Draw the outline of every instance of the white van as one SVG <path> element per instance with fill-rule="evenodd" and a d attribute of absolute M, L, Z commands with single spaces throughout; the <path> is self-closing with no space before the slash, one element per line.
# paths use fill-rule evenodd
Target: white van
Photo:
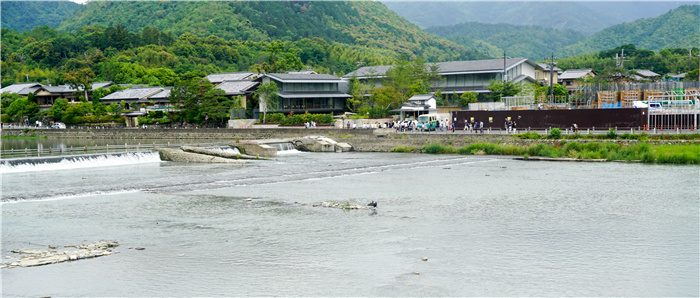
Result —
<path fill-rule="evenodd" d="M 60 122 L 57 122 L 51 125 L 52 130 L 53 129 L 66 129 L 66 125 L 65 124 Z"/>

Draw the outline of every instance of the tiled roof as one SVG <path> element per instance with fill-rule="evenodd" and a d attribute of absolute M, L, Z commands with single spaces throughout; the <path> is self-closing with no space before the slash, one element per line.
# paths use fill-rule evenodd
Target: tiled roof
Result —
<path fill-rule="evenodd" d="M 333 81 L 337 82 L 342 80 L 335 76 L 327 74 L 321 74 L 299 73 L 291 73 L 293 74 L 285 73 L 270 73 L 265 75 L 281 82 L 298 81 L 312 82 L 315 81 Z"/>
<path fill-rule="evenodd" d="M 172 87 L 164 87 L 163 90 L 155 94 L 148 97 L 150 99 L 168 99 L 171 93 L 171 91 Z"/>
<path fill-rule="evenodd" d="M 419 94 L 417 95 L 413 95 L 410 99 L 409 97 L 409 101 L 423 101 L 428 100 L 432 98 L 435 98 L 435 96 L 431 94 Z"/>
<path fill-rule="evenodd" d="M 435 63 L 438 67 L 438 73 L 443 74 L 468 73 L 493 73 L 502 72 L 504 68 L 504 59 L 488 59 L 486 60 L 454 61 L 450 62 L 443 62 Z M 375 76 L 384 76 L 389 69 L 394 66 L 370 66 L 368 67 L 363 67 L 354 72 L 348 74 L 342 77 L 345 78 L 350 78 L 354 75 L 360 78 Z M 525 58 L 510 58 L 505 60 L 505 68 L 509 69 L 522 63 L 529 63 L 535 66 L 535 63 Z M 427 67 L 433 65 L 432 63 L 426 63 Z"/>
<path fill-rule="evenodd" d="M 256 81 L 243 80 L 241 81 L 225 81 L 213 88 L 220 89 L 225 91 L 226 95 L 240 95 L 245 94 L 250 91 L 250 89 L 258 85 L 260 83 Z"/>
<path fill-rule="evenodd" d="M 206 77 L 211 83 L 215 84 L 220 83 L 226 81 L 234 81 L 250 79 L 256 74 L 252 72 L 236 72 L 234 73 L 217 73 L 211 74 Z"/>
<path fill-rule="evenodd" d="M 646 77 L 656 77 L 660 76 L 660 75 L 652 71 L 648 70 L 642 70 L 636 69 L 638 70 L 634 70 L 639 76 Z"/>
<path fill-rule="evenodd" d="M 101 98 L 101 100 L 118 100 L 135 99 L 139 99 L 148 97 L 164 90 L 164 88 L 160 87 L 148 87 L 144 88 L 131 88 L 118 91 Z"/>
<path fill-rule="evenodd" d="M 2 88 L 1 90 L 0 88 L 0 93 L 8 92 L 13 93 L 18 93 L 23 89 L 30 87 L 38 86 L 42 86 L 41 85 L 40 83 L 16 83 Z"/>
<path fill-rule="evenodd" d="M 96 82 L 92 84 L 92 90 L 98 89 L 101 88 L 110 88 L 108 87 L 114 84 L 114 83 L 110 81 L 108 82 Z"/>
<path fill-rule="evenodd" d="M 572 79 L 577 79 L 582 78 L 587 74 L 592 72 L 592 69 L 588 68 L 590 69 L 570 69 L 565 71 L 560 75 L 559 76 L 559 80 Z"/>
<path fill-rule="evenodd" d="M 543 69 L 543 70 L 548 72 L 550 70 L 550 66 L 549 64 L 541 63 L 537 63 L 538 66 Z M 556 72 L 561 73 L 562 71 L 563 70 L 555 66 L 553 69 Z"/>

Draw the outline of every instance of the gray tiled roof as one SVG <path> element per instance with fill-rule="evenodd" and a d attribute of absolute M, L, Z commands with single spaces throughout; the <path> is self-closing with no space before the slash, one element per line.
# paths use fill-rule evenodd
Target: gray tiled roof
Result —
<path fill-rule="evenodd" d="M 234 73 L 217 73 L 211 74 L 206 77 L 211 83 L 216 84 L 226 81 L 234 81 L 250 79 L 256 74 L 252 72 L 236 72 Z"/>
<path fill-rule="evenodd" d="M 171 91 L 172 87 L 164 87 L 162 91 L 148 97 L 150 99 L 168 99 L 171 93 Z"/>
<path fill-rule="evenodd" d="M 582 78 L 587 74 L 593 71 L 590 68 L 588 69 L 570 69 L 565 71 L 560 75 L 559 76 L 559 80 L 572 79 L 577 79 Z"/>
<path fill-rule="evenodd" d="M 479 60 L 461 61 L 443 62 L 435 63 L 438 67 L 438 73 L 443 74 L 468 73 L 491 73 L 502 72 L 504 67 L 504 59 L 489 59 L 487 60 Z M 384 76 L 387 71 L 394 66 L 370 66 L 368 67 L 363 67 L 354 72 L 348 74 L 342 77 L 345 78 L 351 78 L 354 74 L 359 78 L 367 77 L 373 75 L 380 76 Z M 529 63 L 535 66 L 535 63 L 525 58 L 509 58 L 511 59 L 506 59 L 505 68 L 509 69 L 521 63 Z M 426 63 L 427 66 L 431 66 L 434 63 Z"/>
<path fill-rule="evenodd" d="M 8 92 L 13 93 L 18 93 L 23 89 L 36 86 L 41 86 L 41 84 L 39 83 L 16 83 L 11 85 L 3 87 L 4 88 L 0 89 L 0 93 Z"/>
<path fill-rule="evenodd" d="M 96 82 L 92 84 L 92 90 L 98 89 L 101 88 L 106 88 L 104 89 L 110 88 L 108 87 L 114 84 L 114 83 L 110 81 L 106 82 Z"/>
<path fill-rule="evenodd" d="M 537 65 L 545 71 L 549 71 L 550 70 L 550 66 L 549 64 L 541 63 L 537 63 Z M 560 73 L 562 72 L 562 69 L 559 68 L 555 66 L 553 69 L 553 71 Z"/>
<path fill-rule="evenodd" d="M 423 101 L 428 100 L 432 98 L 437 98 L 433 95 L 431 94 L 416 94 L 418 95 L 413 95 L 410 99 L 409 97 L 409 101 Z"/>
<path fill-rule="evenodd" d="M 256 81 L 242 80 L 243 81 L 226 81 L 214 87 L 214 88 L 223 90 L 227 95 L 240 95 L 248 93 L 251 89 L 260 83 Z"/>
<path fill-rule="evenodd" d="M 642 70 L 636 69 L 638 70 L 635 70 L 638 75 L 644 77 L 656 77 L 660 76 L 660 75 L 652 71 L 648 70 Z"/>
<path fill-rule="evenodd" d="M 161 87 L 147 87 L 145 88 L 131 88 L 118 91 L 101 98 L 101 100 L 109 101 L 110 100 L 117 100 L 138 99 L 145 98 L 149 96 L 153 95 L 165 89 Z"/>
<path fill-rule="evenodd" d="M 72 88 L 71 86 L 66 84 L 54 86 L 39 84 L 41 83 L 17 83 L 0 89 L 0 93 L 5 92 L 17 93 L 18 94 L 25 95 L 31 92 L 35 92 L 38 88 L 42 88 L 49 92 L 54 93 L 70 93 L 84 90 L 80 87 L 77 89 Z M 110 82 L 96 82 L 92 84 L 92 90 L 111 85 L 114 83 Z"/>
<path fill-rule="evenodd" d="M 335 76 L 327 74 L 319 74 L 297 73 L 290 74 L 288 73 L 270 73 L 265 75 L 276 80 L 284 82 L 295 81 L 333 81 L 338 82 L 342 80 Z"/>

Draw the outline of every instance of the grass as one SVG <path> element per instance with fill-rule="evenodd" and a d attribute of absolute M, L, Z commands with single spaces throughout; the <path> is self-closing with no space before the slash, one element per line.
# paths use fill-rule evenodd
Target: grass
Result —
<path fill-rule="evenodd" d="M 650 135 L 645 132 L 639 133 L 632 133 L 626 132 L 622 134 L 618 134 L 618 131 L 611 129 L 604 134 L 580 134 L 582 133 L 564 135 L 555 132 L 554 134 L 546 135 L 541 135 L 534 131 L 517 134 L 514 136 L 520 139 L 565 139 L 569 140 L 584 139 L 616 139 L 637 140 L 641 141 L 650 140 L 700 140 L 700 133 L 680 133 L 658 134 L 654 134 Z"/>
<path fill-rule="evenodd" d="M 646 163 L 669 164 L 700 164 L 700 144 L 664 145 L 652 145 L 645 143 L 630 145 L 623 145 L 605 142 L 593 142 L 583 143 L 563 141 L 559 144 L 540 144 L 529 146 L 504 145 L 488 143 L 474 143 L 460 148 L 456 148 L 435 143 L 424 146 L 423 151 L 432 154 L 488 155 L 500 155 L 533 157 L 568 158 L 589 160 L 596 159 L 604 159 L 610 161 L 640 161 Z M 391 152 L 415 152 L 414 148 L 398 147 Z"/>

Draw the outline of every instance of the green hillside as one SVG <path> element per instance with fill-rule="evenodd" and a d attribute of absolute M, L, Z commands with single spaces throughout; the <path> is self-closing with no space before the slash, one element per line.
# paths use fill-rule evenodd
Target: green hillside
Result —
<path fill-rule="evenodd" d="M 542 1 L 538 2 L 522 1 L 518 2 L 504 1 L 454 1 L 450 2 L 394 1 L 383 1 L 387 6 L 403 17 L 417 24 L 423 28 L 438 26 L 446 26 L 468 22 L 474 22 L 494 24 L 533 25 L 562 30 L 567 29 L 592 34 L 608 26 L 619 23 L 616 19 L 597 13 L 590 9 L 575 2 Z"/>
<path fill-rule="evenodd" d="M 19 31 L 27 31 L 33 29 L 34 27 L 46 25 L 52 27 L 56 27 L 82 5 L 67 1 L 3 1 L 1 4 L 1 27 Z"/>
<path fill-rule="evenodd" d="M 562 48 L 573 44 L 586 38 L 584 34 L 571 30 L 559 30 L 535 26 L 520 26 L 504 24 L 487 24 L 472 22 L 448 26 L 427 28 L 426 31 L 455 42 L 467 48 L 483 44 L 493 45 L 496 50 L 490 47 L 489 52 L 492 56 L 502 55 L 503 51 L 508 55 L 514 57 L 526 57 L 534 60 L 538 60 Z M 476 42 L 481 39 L 482 43 Z"/>
<path fill-rule="evenodd" d="M 475 22 L 493 24 L 508 24 L 526 26 L 533 25 L 561 30 L 574 30 L 590 35 L 610 26 L 643 18 L 655 17 L 684 4 L 691 5 L 698 3 L 691 1 L 429 1 L 425 0 L 409 1 L 381 0 L 387 7 L 422 28 L 453 25 L 468 22 Z"/>
<path fill-rule="evenodd" d="M 451 42 L 437 38 L 421 30 L 380 3 L 371 1 L 196 1 L 189 2 L 178 1 L 102 1 L 90 2 L 78 11 L 76 15 L 64 21 L 58 29 L 74 31 L 86 26 L 102 25 L 115 27 L 120 25 L 132 32 L 147 27 L 153 27 L 176 36 L 188 33 L 201 37 L 215 36 L 228 40 L 267 41 L 277 39 L 285 41 L 295 41 L 305 38 L 317 37 L 327 41 L 351 45 L 393 51 L 397 57 L 402 54 L 412 58 L 419 56 L 436 61 L 477 58 L 478 53 L 466 53 L 463 48 Z"/>
<path fill-rule="evenodd" d="M 638 47 L 657 51 L 666 48 L 688 48 L 700 45 L 700 5 L 685 5 L 673 10 L 658 17 L 643 19 L 606 28 L 588 39 L 562 49 L 562 56 L 570 56 L 600 51 L 613 48 L 625 44 L 633 44 Z"/>

